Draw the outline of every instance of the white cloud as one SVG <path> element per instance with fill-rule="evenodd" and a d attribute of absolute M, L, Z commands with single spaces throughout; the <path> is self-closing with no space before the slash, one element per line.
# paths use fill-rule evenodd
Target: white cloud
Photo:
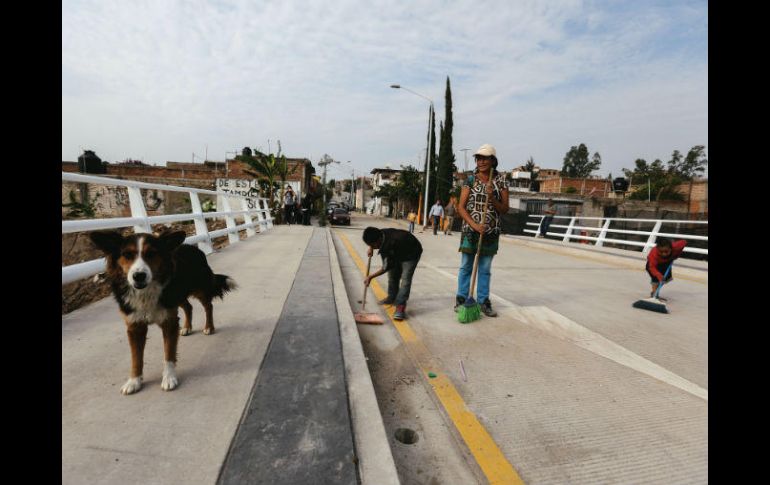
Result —
<path fill-rule="evenodd" d="M 193 151 L 200 156 L 208 143 L 210 159 L 223 159 L 225 151 L 247 146 L 267 148 L 267 140 L 280 139 L 287 155 L 317 160 L 324 152 L 367 171 L 378 165 L 413 162 L 425 145 L 428 101 L 387 86 L 397 82 L 435 100 L 438 117 L 443 118 L 446 75 L 451 77 L 454 108 L 454 147 L 459 163 L 464 158 L 460 149 L 493 142 L 513 167 L 530 155 L 550 166 L 557 164 L 571 145 L 583 142 L 603 156 L 605 168 L 617 175 L 637 157 L 665 158 L 675 149 L 685 151 L 695 144 L 707 144 L 706 4 L 699 2 L 671 7 L 574 1 L 524 2 L 358 2 L 318 1 L 214 2 L 196 1 L 124 2 L 64 2 L 62 10 L 62 159 L 75 160 L 81 147 L 94 149 L 105 160 L 144 157 L 146 161 L 189 160 Z"/>

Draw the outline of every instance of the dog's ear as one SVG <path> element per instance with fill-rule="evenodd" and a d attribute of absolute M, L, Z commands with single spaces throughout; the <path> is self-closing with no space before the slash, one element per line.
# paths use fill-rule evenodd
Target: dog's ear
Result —
<path fill-rule="evenodd" d="M 186 233 L 183 231 L 166 231 L 159 235 L 158 237 L 161 244 L 167 251 L 172 251 L 182 244 L 186 238 Z"/>
<path fill-rule="evenodd" d="M 115 231 L 96 231 L 89 233 L 89 236 L 94 245 L 106 254 L 114 254 L 120 247 L 124 237 L 119 233 Z"/>

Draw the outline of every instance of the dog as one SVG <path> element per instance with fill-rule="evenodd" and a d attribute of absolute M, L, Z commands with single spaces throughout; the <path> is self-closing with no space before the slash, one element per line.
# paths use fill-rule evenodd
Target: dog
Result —
<path fill-rule="evenodd" d="M 224 294 L 236 288 L 236 283 L 226 275 L 214 274 L 207 261 L 205 254 L 197 247 L 183 244 L 186 234 L 182 231 L 167 231 L 157 234 L 141 233 L 124 237 L 116 231 L 96 231 L 89 234 L 92 243 L 105 254 L 107 262 L 106 280 L 110 283 L 112 291 L 126 325 L 132 360 L 131 372 L 128 380 L 121 388 L 122 394 L 127 395 L 140 391 L 142 385 L 143 361 L 144 348 L 149 324 L 158 324 L 162 329 L 165 359 L 161 388 L 167 391 L 173 390 L 180 383 L 175 370 L 177 358 L 177 344 L 179 335 L 189 335 L 192 331 L 192 306 L 187 299 L 192 295 L 203 304 L 206 316 L 203 333 L 209 335 L 215 332 L 212 301 L 214 297 L 223 298 Z M 180 306 L 185 316 L 184 326 L 180 331 L 178 312 Z"/>

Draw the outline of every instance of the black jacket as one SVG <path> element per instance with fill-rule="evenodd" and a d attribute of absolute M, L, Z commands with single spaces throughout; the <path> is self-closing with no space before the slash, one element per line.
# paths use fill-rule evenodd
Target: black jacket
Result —
<path fill-rule="evenodd" d="M 421 245 L 417 238 L 406 230 L 386 228 L 388 229 L 382 229 L 383 235 L 383 241 L 378 253 L 383 258 L 383 268 L 386 272 L 396 265 L 406 261 L 419 260 L 423 250 Z"/>

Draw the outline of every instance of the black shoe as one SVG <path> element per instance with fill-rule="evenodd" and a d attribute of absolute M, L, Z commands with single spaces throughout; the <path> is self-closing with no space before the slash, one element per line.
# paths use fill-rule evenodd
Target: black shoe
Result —
<path fill-rule="evenodd" d="M 396 310 L 394 313 L 393 318 L 395 320 L 404 320 L 406 315 L 405 314 L 405 304 L 401 304 L 403 305 L 397 305 Z"/>
<path fill-rule="evenodd" d="M 387 297 L 381 300 L 377 302 L 380 304 L 383 305 L 391 305 L 394 303 L 394 299 L 389 298 L 391 297 Z"/>
<path fill-rule="evenodd" d="M 486 299 L 484 303 L 481 304 L 481 312 L 485 314 L 486 316 L 491 317 L 495 317 L 497 316 L 497 312 L 496 312 L 492 309 L 490 300 Z"/>
<path fill-rule="evenodd" d="M 456 296 L 456 303 L 454 307 L 454 310 L 456 313 L 459 309 L 464 303 L 466 299 L 464 297 L 460 296 Z"/>

